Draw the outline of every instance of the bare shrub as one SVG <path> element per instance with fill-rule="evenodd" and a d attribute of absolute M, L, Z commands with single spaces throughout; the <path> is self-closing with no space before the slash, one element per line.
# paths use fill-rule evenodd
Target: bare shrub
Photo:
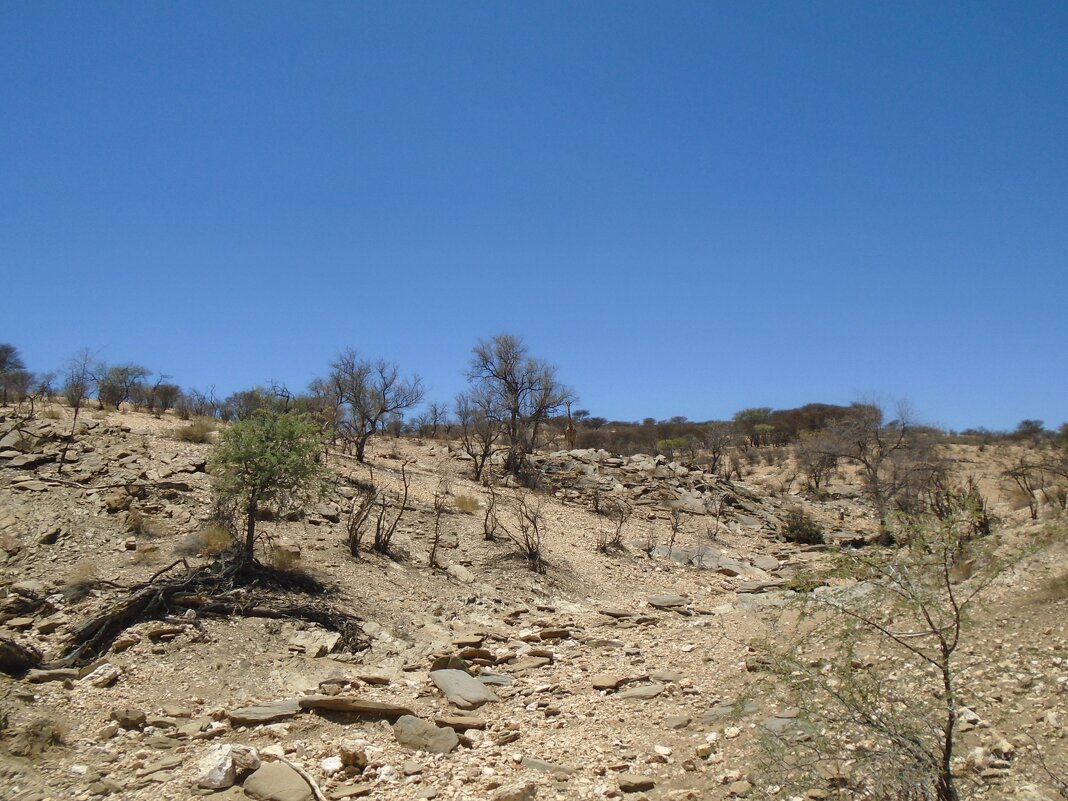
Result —
<path fill-rule="evenodd" d="M 32 758 L 37 757 L 51 746 L 63 744 L 69 735 L 69 725 L 64 721 L 50 714 L 45 714 L 34 718 L 24 725 L 13 731 L 7 739 L 7 750 L 15 756 Z"/>
<path fill-rule="evenodd" d="M 625 550 L 624 541 L 624 532 L 625 526 L 631 514 L 631 507 L 624 500 L 611 499 L 600 504 L 602 513 L 612 522 L 613 528 L 599 528 L 598 535 L 597 548 L 598 552 L 606 554 Z"/>
<path fill-rule="evenodd" d="M 97 576 L 96 565 L 89 561 L 81 561 L 74 565 L 61 586 L 60 591 L 69 602 L 84 599 L 97 584 Z"/>
<path fill-rule="evenodd" d="M 440 543 L 442 530 L 442 518 L 448 507 L 448 500 L 451 490 L 451 485 L 447 478 L 441 477 L 433 497 L 434 525 L 431 550 L 429 557 L 429 563 L 431 567 L 439 567 L 437 560 L 437 554 Z"/>
<path fill-rule="evenodd" d="M 681 527 L 682 517 L 682 511 L 677 507 L 670 509 L 669 526 L 670 533 L 668 543 L 668 553 L 671 554 L 679 532 Z"/>
<path fill-rule="evenodd" d="M 361 546 L 369 519 L 376 506 L 377 496 L 377 491 L 373 485 L 369 488 L 363 489 L 353 496 L 346 522 L 346 543 L 352 556 L 359 558 Z"/>
<path fill-rule="evenodd" d="M 497 532 L 503 530 L 497 514 L 497 495 L 495 486 L 491 483 L 487 485 L 489 494 L 489 500 L 486 507 L 483 522 L 483 528 L 484 540 L 489 541 L 495 541 Z"/>
<path fill-rule="evenodd" d="M 541 500 L 516 493 L 513 511 L 516 518 L 517 534 L 508 533 L 519 554 L 528 562 L 531 569 L 539 573 L 544 573 L 546 567 L 543 550 L 543 542 L 546 523 Z"/>
<path fill-rule="evenodd" d="M 274 548 L 271 553 L 271 562 L 273 567 L 278 570 L 288 572 L 294 572 L 302 570 L 302 564 L 300 555 L 293 550 Z"/>

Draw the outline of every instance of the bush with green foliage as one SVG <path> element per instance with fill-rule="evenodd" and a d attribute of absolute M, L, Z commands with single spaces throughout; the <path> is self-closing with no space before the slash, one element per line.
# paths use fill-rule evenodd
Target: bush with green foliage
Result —
<path fill-rule="evenodd" d="M 245 516 L 244 558 L 252 561 L 254 552 L 256 522 L 261 505 L 270 503 L 277 514 L 298 507 L 323 494 L 325 471 L 320 462 L 322 444 L 317 427 L 304 415 L 257 410 L 248 418 L 233 424 L 223 431 L 211 461 L 217 499 L 222 502 L 234 501 Z"/>
<path fill-rule="evenodd" d="M 802 507 L 796 506 L 787 511 L 780 533 L 787 541 L 804 544 L 823 544 L 825 540 L 824 532 L 821 526 L 807 514 Z"/>

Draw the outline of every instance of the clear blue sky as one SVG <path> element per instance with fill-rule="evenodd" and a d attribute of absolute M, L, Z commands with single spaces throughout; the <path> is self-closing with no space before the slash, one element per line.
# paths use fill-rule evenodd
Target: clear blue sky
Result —
<path fill-rule="evenodd" d="M 31 369 L 53 369 L 84 346 L 110 361 L 136 361 L 190 385 L 225 393 L 274 378 L 300 389 L 348 345 L 422 375 L 433 399 L 452 398 L 475 340 L 504 330 L 524 337 L 535 355 L 551 360 L 593 413 L 612 418 L 723 418 L 746 406 L 792 407 L 810 401 L 847 403 L 864 395 L 907 396 L 924 420 L 952 427 L 1010 428 L 1023 417 L 1068 421 L 1068 3 L 925 2 L 148 3 L 12 2 L 0 4 L 0 338 L 19 347 Z"/>

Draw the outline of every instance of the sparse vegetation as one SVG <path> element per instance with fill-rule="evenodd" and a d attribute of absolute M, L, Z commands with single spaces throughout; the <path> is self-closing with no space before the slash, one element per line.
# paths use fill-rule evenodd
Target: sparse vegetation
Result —
<path fill-rule="evenodd" d="M 261 504 L 274 504 L 277 511 L 299 506 L 322 493 L 324 472 L 319 460 L 321 446 L 317 430 L 304 416 L 296 414 L 281 414 L 260 410 L 247 419 L 234 424 L 224 431 L 211 461 L 216 493 L 221 497 L 237 500 L 244 509 L 245 523 L 244 558 L 250 562 L 254 557 L 256 525 Z"/>
<path fill-rule="evenodd" d="M 787 637 L 785 644 L 763 646 L 775 680 L 789 692 L 789 701 L 802 711 L 792 732 L 804 732 L 806 736 L 768 735 L 770 768 L 777 782 L 792 788 L 831 786 L 827 789 L 848 787 L 860 797 L 957 800 L 961 797 L 954 763 L 962 715 L 960 676 L 955 655 L 967 636 L 968 612 L 1000 570 L 989 547 L 973 537 L 976 510 L 963 510 L 950 518 L 897 518 L 903 529 L 896 538 L 910 547 L 885 551 L 843 551 L 841 569 L 862 583 L 853 590 L 804 594 L 803 614 L 815 624 L 799 637 Z M 896 654 L 893 661 L 866 660 L 859 649 L 873 643 Z M 964 578 L 953 569 L 966 560 L 974 566 Z"/>
<path fill-rule="evenodd" d="M 456 510 L 462 514 L 468 515 L 472 515 L 476 513 L 480 507 L 480 502 L 476 496 L 460 493 L 453 496 L 453 502 Z"/>
<path fill-rule="evenodd" d="M 192 443 L 203 444 L 212 442 L 216 428 L 214 423 L 210 420 L 206 418 L 198 418 L 188 425 L 179 427 L 174 432 L 174 436 L 177 440 L 188 443 Z"/>
<path fill-rule="evenodd" d="M 787 510 L 780 533 L 785 540 L 801 544 L 819 545 L 825 543 L 825 536 L 822 527 L 800 506 L 794 506 Z"/>

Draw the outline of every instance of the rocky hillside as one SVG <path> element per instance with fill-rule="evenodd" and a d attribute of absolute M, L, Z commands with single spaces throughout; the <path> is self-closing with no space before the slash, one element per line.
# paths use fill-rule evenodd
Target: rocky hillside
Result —
<path fill-rule="evenodd" d="M 620 458 L 599 450 L 540 454 L 541 490 L 497 489 L 501 532 L 491 541 L 482 532 L 489 492 L 469 480 L 468 464 L 448 442 L 374 442 L 367 466 L 333 454 L 331 494 L 303 514 L 261 523 L 267 542 L 260 558 L 315 579 L 326 591 L 305 601 L 332 605 L 360 618 L 361 643 L 347 651 L 337 632 L 247 605 L 242 614 L 216 615 L 204 599 L 188 598 L 186 612 L 134 623 L 87 665 L 53 666 L 84 622 L 126 597 L 128 587 L 212 562 L 210 445 L 180 441 L 181 421 L 133 413 L 88 413 L 67 447 L 71 410 L 57 407 L 50 417 L 17 426 L 10 412 L 0 423 L 0 646 L 41 655 L 38 667 L 0 678 L 0 797 L 7 799 L 332 799 L 721 799 L 773 795 L 756 742 L 761 732 L 786 730 L 798 712 L 755 683 L 767 667 L 750 643 L 781 619 L 802 583 L 849 587 L 850 579 L 828 575 L 830 556 L 823 547 L 788 543 L 780 537 L 787 511 L 801 505 L 841 541 L 863 540 L 872 530 L 871 511 L 846 487 L 816 504 L 796 494 L 764 492 L 771 468 L 745 482 L 726 482 L 693 467 L 646 456 Z M 962 659 L 962 702 L 968 710 L 958 769 L 971 797 L 1054 800 L 1064 777 L 1068 689 L 1068 589 L 1063 528 L 1030 523 L 1004 503 L 1003 549 L 1018 553 L 1025 542 L 1034 546 L 993 584 Z M 412 506 L 399 525 L 393 558 L 369 552 L 354 559 L 345 543 L 345 522 L 360 483 L 398 489 L 402 463 L 410 477 Z M 516 496 L 540 505 L 544 518 L 545 573 L 533 572 L 514 551 Z M 624 499 L 634 510 L 623 529 L 624 550 L 597 550 L 614 528 L 613 502 Z M 448 487 L 437 565 L 429 564 L 436 498 Z M 848 781 L 831 774 L 807 798 L 848 797 Z"/>

